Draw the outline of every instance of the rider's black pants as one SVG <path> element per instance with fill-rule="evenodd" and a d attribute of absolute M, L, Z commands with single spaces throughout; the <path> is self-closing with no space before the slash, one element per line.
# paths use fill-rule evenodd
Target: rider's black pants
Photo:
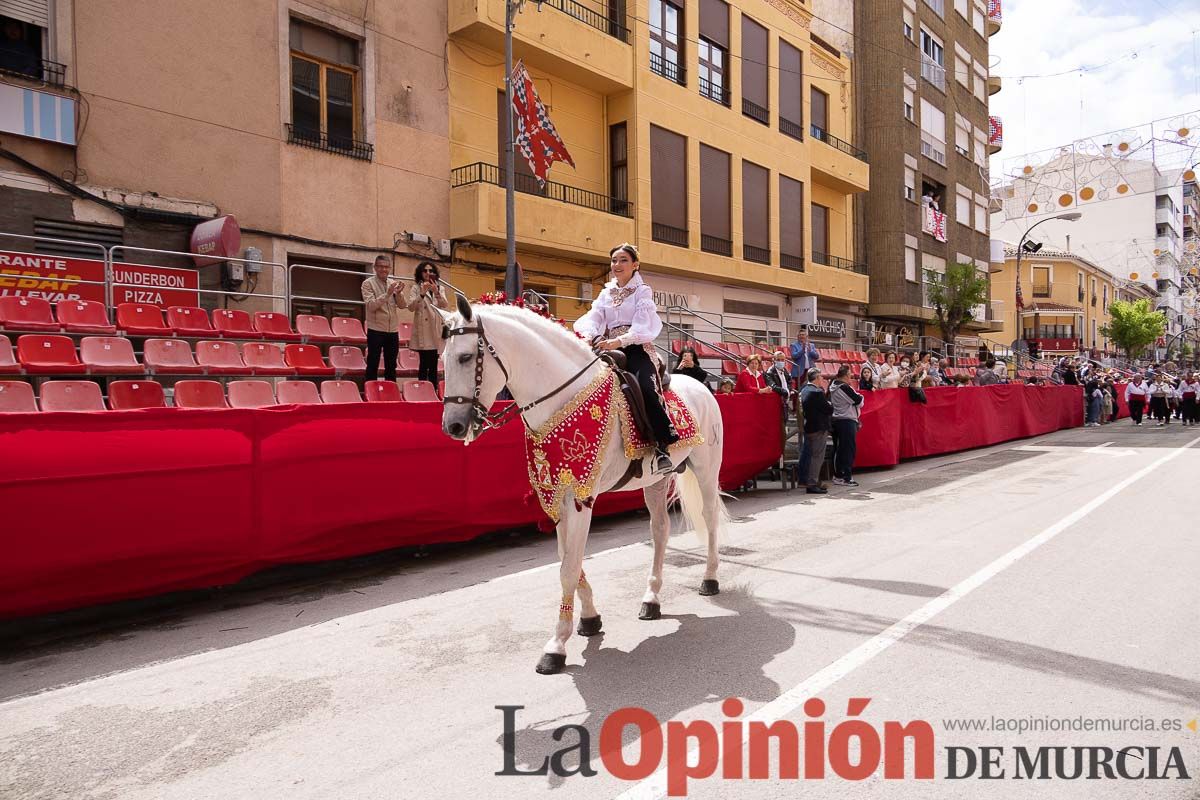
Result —
<path fill-rule="evenodd" d="M 664 447 L 678 440 L 674 432 L 669 418 L 662 405 L 658 390 L 655 364 L 646 352 L 642 345 L 631 345 L 620 349 L 625 354 L 627 370 L 636 375 L 643 394 L 648 416 L 658 444 Z"/>

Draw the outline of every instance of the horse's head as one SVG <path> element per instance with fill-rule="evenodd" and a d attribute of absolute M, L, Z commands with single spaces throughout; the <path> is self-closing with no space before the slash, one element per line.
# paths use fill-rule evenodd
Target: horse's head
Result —
<path fill-rule="evenodd" d="M 483 339 L 483 321 L 463 296 L 458 295 L 456 313 L 440 312 L 448 332 L 444 355 L 445 396 L 442 431 L 453 439 L 469 443 L 481 434 L 483 418 L 505 385 L 505 376 Z"/>

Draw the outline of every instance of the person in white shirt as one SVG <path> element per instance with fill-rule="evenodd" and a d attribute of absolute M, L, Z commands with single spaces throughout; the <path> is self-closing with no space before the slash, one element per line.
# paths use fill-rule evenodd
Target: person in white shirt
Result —
<path fill-rule="evenodd" d="M 1143 419 L 1143 415 L 1149 396 L 1149 387 L 1144 383 L 1141 375 L 1135 374 L 1127 385 L 1125 392 L 1125 400 L 1130 412 L 1131 418 L 1135 426 L 1141 426 Z"/>
<path fill-rule="evenodd" d="M 1184 377 L 1178 388 L 1181 404 L 1182 421 L 1184 426 L 1195 426 L 1200 420 L 1200 379 L 1193 373 L 1189 372 Z"/>
<path fill-rule="evenodd" d="M 663 474 L 674 469 L 666 448 L 679 439 L 660 399 L 656 363 L 650 354 L 653 342 L 662 330 L 651 287 L 642 281 L 637 249 L 631 244 L 625 243 L 610 250 L 610 269 L 613 277 L 595 299 L 589 311 L 574 323 L 574 329 L 588 340 L 597 351 L 619 350 L 626 356 L 626 369 L 637 377 L 657 443 L 657 455 L 654 474 Z"/>
<path fill-rule="evenodd" d="M 1150 407 L 1153 417 L 1158 420 L 1158 427 L 1168 426 L 1170 417 L 1169 406 L 1170 401 L 1174 396 L 1174 389 L 1166 375 L 1161 372 L 1155 375 L 1154 383 L 1149 387 Z"/>

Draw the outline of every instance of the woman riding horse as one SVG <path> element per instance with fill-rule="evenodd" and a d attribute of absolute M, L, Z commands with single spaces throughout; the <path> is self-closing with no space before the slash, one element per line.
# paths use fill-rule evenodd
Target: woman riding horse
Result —
<path fill-rule="evenodd" d="M 648 416 L 656 439 L 657 456 L 653 474 L 663 474 L 673 471 L 673 465 L 666 448 L 679 439 L 662 404 L 657 383 L 657 366 L 647 351 L 662 330 L 650 286 L 642 281 L 637 249 L 632 244 L 624 243 L 610 250 L 612 278 L 594 301 L 589 312 L 575 322 L 574 329 L 590 341 L 597 351 L 619 350 L 626 356 L 626 369 L 637 377 L 644 398 Z"/>

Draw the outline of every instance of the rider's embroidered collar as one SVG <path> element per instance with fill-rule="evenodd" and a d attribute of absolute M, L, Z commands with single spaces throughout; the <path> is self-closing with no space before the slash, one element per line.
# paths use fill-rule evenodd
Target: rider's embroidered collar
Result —
<path fill-rule="evenodd" d="M 607 283 L 605 288 L 613 307 L 618 307 L 639 288 L 643 285 L 640 270 L 637 270 L 624 287 L 619 286 L 614 278 Z"/>

